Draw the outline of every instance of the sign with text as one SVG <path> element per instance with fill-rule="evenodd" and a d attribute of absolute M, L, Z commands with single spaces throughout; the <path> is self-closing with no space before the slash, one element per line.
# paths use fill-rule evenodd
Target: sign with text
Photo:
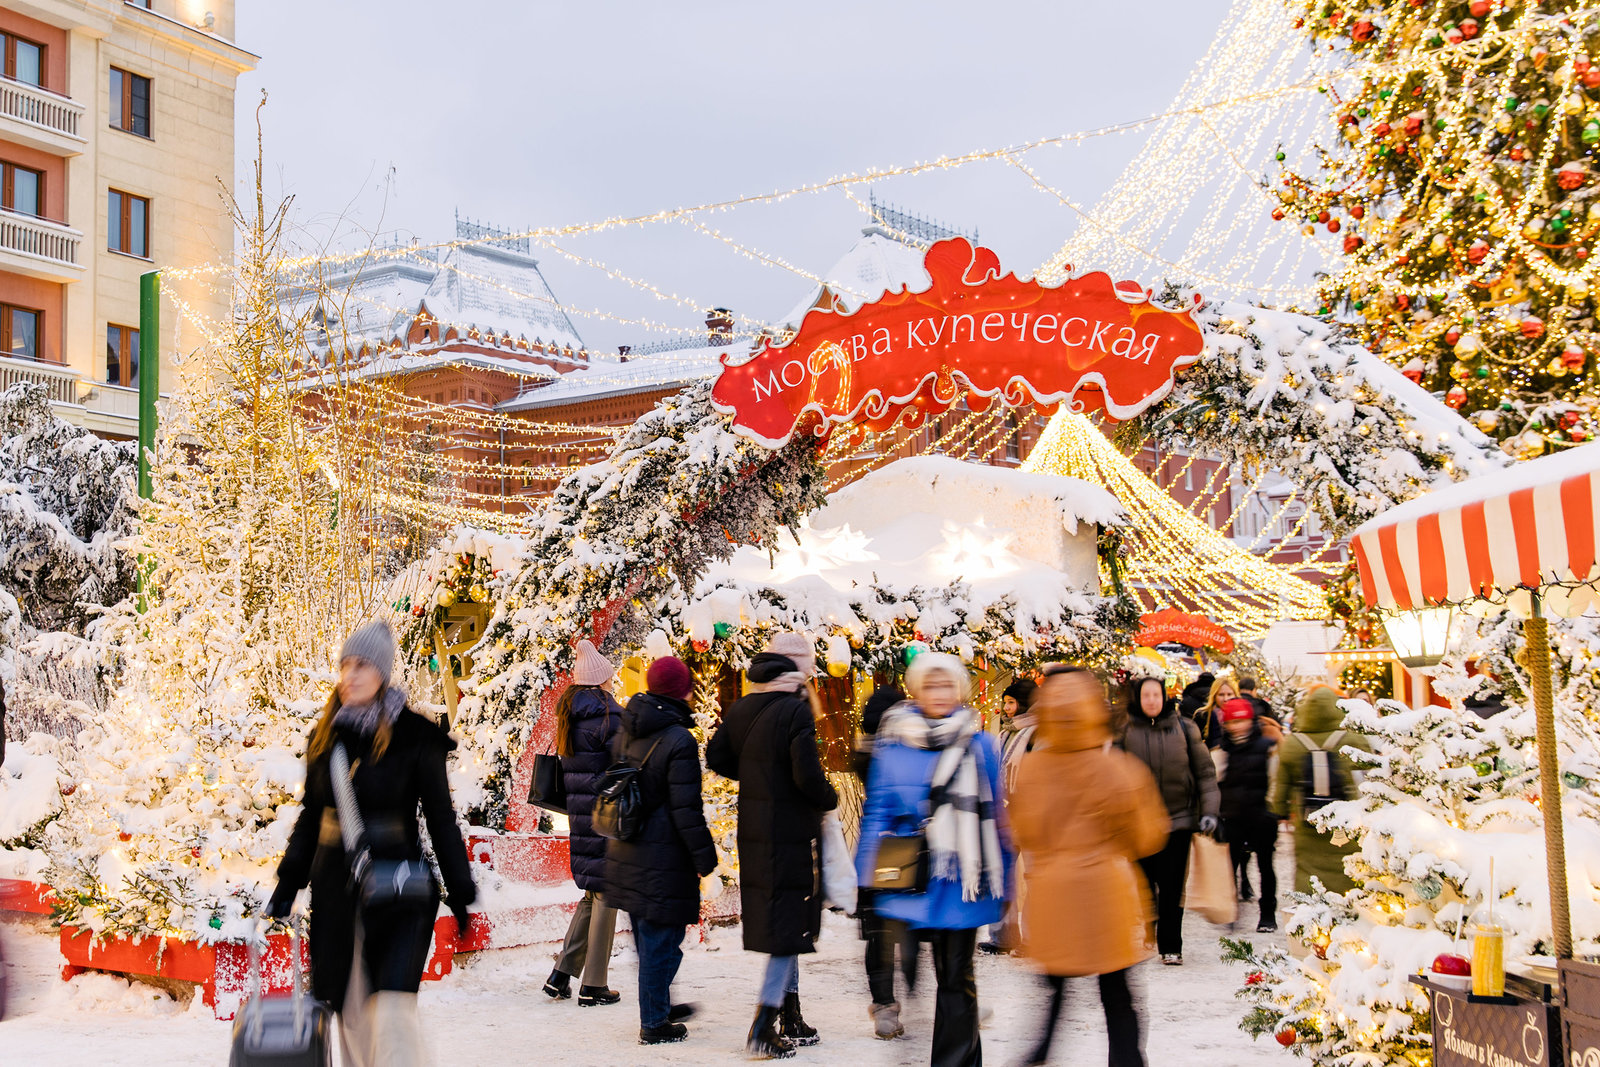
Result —
<path fill-rule="evenodd" d="M 1102 410 L 1113 419 L 1131 419 L 1171 391 L 1176 371 L 1200 358 L 1205 341 L 1190 312 L 1158 306 L 1136 283 L 1116 283 L 1104 272 L 1086 273 L 1049 287 L 1002 272 L 996 254 L 959 237 L 932 244 L 923 260 L 932 283 L 920 293 L 903 288 L 847 314 L 817 307 L 806 314 L 795 336 L 780 345 L 766 340 L 754 354 L 738 362 L 726 356 L 711 397 L 718 410 L 733 414 L 733 430 L 774 449 L 789 441 L 803 417 L 815 416 L 817 435 L 846 422 L 862 430 L 883 431 L 901 420 L 912 428 L 949 409 L 964 393 L 972 410 L 984 410 L 997 396 L 1008 406 L 1034 405 L 1049 415 L 1061 402 L 1083 411 Z"/>
<path fill-rule="evenodd" d="M 1232 652 L 1235 646 L 1234 638 L 1223 627 L 1204 616 L 1185 613 L 1170 608 L 1140 616 L 1140 628 L 1133 639 L 1137 645 L 1154 646 L 1164 643 L 1173 643 L 1195 648 L 1208 648 L 1225 655 Z"/>
<path fill-rule="evenodd" d="M 1428 989 L 1432 1010 L 1433 1064 L 1438 1067 L 1547 1067 L 1561 1061 L 1552 1041 L 1554 1008 L 1542 1002 L 1519 1000 L 1507 1003 L 1485 1003 L 1417 977 L 1412 980 Z"/>

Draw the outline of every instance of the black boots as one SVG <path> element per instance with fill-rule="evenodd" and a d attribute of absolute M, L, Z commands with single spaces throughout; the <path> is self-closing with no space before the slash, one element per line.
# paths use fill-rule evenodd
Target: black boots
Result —
<path fill-rule="evenodd" d="M 620 993 L 603 986 L 581 986 L 578 992 L 578 1003 L 580 1007 L 614 1004 L 620 1002 Z"/>
<path fill-rule="evenodd" d="M 747 1040 L 746 1051 L 750 1059 L 780 1059 L 794 1056 L 794 1046 L 776 1031 L 782 1009 L 762 1004 L 758 1009 Z"/>
<path fill-rule="evenodd" d="M 643 1045 L 650 1045 L 681 1042 L 686 1039 L 688 1031 L 684 1025 L 670 1021 L 655 1027 L 641 1028 L 639 1032 L 639 1043 Z"/>
<path fill-rule="evenodd" d="M 811 1046 L 820 1043 L 819 1033 L 802 1019 L 798 992 L 786 992 L 784 1004 L 780 1014 L 780 1034 L 793 1046 Z"/>
<path fill-rule="evenodd" d="M 543 987 L 544 993 L 553 999 L 567 999 L 571 997 L 570 976 L 558 970 L 553 970 Z"/>

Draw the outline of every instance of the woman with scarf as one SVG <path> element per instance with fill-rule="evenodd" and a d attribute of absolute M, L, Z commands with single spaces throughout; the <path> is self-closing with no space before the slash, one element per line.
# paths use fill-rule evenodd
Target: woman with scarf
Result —
<path fill-rule="evenodd" d="M 957 657 L 925 651 L 907 669 L 906 687 L 911 699 L 886 713 L 876 735 L 860 830 L 857 870 L 861 886 L 873 887 L 879 849 L 885 837 L 925 834 L 927 877 L 924 888 L 874 895 L 878 914 L 907 924 L 931 945 L 937 985 L 931 1062 L 934 1067 L 974 1067 L 982 1062 L 974 956 L 977 928 L 1001 921 L 1008 892 L 1012 852 L 1005 814 L 1000 802 L 1000 757 L 993 738 L 982 730 L 978 713 L 965 703 L 969 687 L 968 672 Z"/>
<path fill-rule="evenodd" d="M 388 624 L 380 620 L 352 632 L 340 652 L 340 679 L 309 739 L 303 807 L 289 839 L 267 915 L 286 917 L 300 888 L 311 885 L 310 946 L 313 994 L 339 1013 L 342 1060 L 349 1067 L 407 1067 L 430 1062 L 417 1016 L 416 996 L 432 938 L 438 903 L 437 886 L 428 906 L 362 909 L 352 888 L 351 867 L 343 842 L 332 776 L 335 750 L 341 747 L 366 835 L 364 842 L 374 860 L 422 860 L 417 812 L 420 805 L 459 933 L 465 931 L 475 892 L 467 851 L 456 820 L 446 776 L 446 755 L 457 746 L 443 727 L 408 708 L 404 692 L 390 684 L 396 649 Z"/>
<path fill-rule="evenodd" d="M 787 1058 L 797 1045 L 817 1045 L 820 1035 L 802 1019 L 798 994 L 799 955 L 814 952 L 821 921 L 820 863 L 822 814 L 837 807 L 837 796 L 821 764 L 816 735 L 812 678 L 817 666 L 813 641 L 798 632 L 776 633 L 766 651 L 754 657 L 747 671 L 747 694 L 727 708 L 705 751 L 709 769 L 740 784 L 737 835 L 739 855 L 743 940 L 746 950 L 770 954 L 759 1004 L 747 1041 L 747 1052 L 754 1058 Z"/>

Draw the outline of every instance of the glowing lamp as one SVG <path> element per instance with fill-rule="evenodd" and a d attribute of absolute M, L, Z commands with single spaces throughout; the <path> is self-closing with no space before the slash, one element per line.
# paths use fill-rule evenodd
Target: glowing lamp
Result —
<path fill-rule="evenodd" d="M 1446 652 L 1455 622 L 1453 608 L 1442 607 L 1418 610 L 1384 613 L 1383 625 L 1397 656 L 1404 665 L 1410 668 L 1424 668 L 1438 664 Z"/>

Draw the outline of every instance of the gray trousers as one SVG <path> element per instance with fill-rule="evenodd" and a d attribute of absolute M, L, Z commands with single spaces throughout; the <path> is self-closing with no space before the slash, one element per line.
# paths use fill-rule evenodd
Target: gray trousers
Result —
<path fill-rule="evenodd" d="M 571 920 L 561 952 L 556 960 L 555 969 L 574 978 L 581 975 L 580 986 L 606 987 L 609 959 L 612 950 L 617 912 L 605 904 L 601 896 L 593 892 L 585 892 Z"/>

